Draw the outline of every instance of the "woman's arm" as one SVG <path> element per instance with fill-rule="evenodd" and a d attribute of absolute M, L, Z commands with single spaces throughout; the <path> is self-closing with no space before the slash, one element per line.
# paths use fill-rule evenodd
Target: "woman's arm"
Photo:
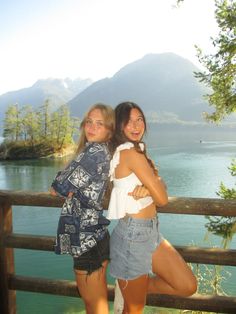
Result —
<path fill-rule="evenodd" d="M 149 194 L 153 199 L 157 206 L 165 206 L 168 202 L 168 197 L 165 184 L 162 180 L 160 176 L 156 176 L 153 171 L 146 158 L 143 154 L 139 153 L 134 149 L 130 149 L 128 150 L 124 150 L 121 155 L 121 163 L 125 163 L 127 167 L 130 171 L 134 172 L 144 186 L 149 192 Z"/>
<path fill-rule="evenodd" d="M 109 165 L 110 159 L 110 155 L 106 149 L 105 146 L 94 143 L 85 148 L 83 152 L 80 157 L 73 161 L 67 166 L 65 170 L 59 172 L 53 182 L 51 186 L 51 195 L 60 195 L 66 197 L 72 196 L 73 195 L 77 198 L 82 202 L 90 205 L 95 207 L 96 209 L 101 210 L 101 201 L 104 195 L 108 180 Z"/>
<path fill-rule="evenodd" d="M 68 181 L 73 185 L 74 189 L 74 196 L 79 199 L 84 203 L 94 206 L 97 210 L 103 209 L 101 203 L 107 186 L 110 160 L 110 154 L 107 149 L 105 145 L 99 144 L 94 143 L 87 147 L 82 158 L 79 161 L 78 167 L 76 168 L 68 178 Z"/>
<path fill-rule="evenodd" d="M 75 192 L 74 186 L 71 183 L 68 179 L 70 175 L 74 172 L 78 165 L 78 163 L 74 160 L 72 160 L 67 166 L 64 170 L 58 172 L 51 185 L 51 187 L 50 191 L 51 195 L 58 195 L 63 197 L 67 197 L 68 196 L 70 192 Z"/>
<path fill-rule="evenodd" d="M 133 198 L 137 200 L 141 198 L 148 197 L 146 196 L 151 196 L 150 192 L 149 191 L 145 186 L 141 185 L 137 185 L 132 192 L 128 192 L 128 195 L 133 197 Z M 167 190 L 167 187 L 165 183 L 161 177 L 160 176 L 156 176 L 156 180 L 157 179 L 161 180 Z"/>

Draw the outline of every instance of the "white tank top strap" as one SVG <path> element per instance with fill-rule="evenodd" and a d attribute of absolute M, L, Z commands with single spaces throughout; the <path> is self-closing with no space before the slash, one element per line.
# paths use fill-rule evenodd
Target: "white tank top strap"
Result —
<path fill-rule="evenodd" d="M 113 157 L 110 162 L 110 169 L 109 171 L 110 181 L 113 181 L 115 178 L 115 168 L 116 168 L 120 161 L 120 151 L 134 147 L 134 144 L 131 142 L 125 142 L 125 143 L 118 146 L 115 151 Z M 143 143 L 139 143 L 140 148 L 143 152 L 144 148 L 144 144 Z"/>

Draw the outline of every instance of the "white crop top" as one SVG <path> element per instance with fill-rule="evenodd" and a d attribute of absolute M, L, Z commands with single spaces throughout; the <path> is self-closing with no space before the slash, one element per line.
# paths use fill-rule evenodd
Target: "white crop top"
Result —
<path fill-rule="evenodd" d="M 110 177 L 110 181 L 113 181 L 113 188 L 111 194 L 107 217 L 109 219 L 118 219 L 123 217 L 127 214 L 136 214 L 142 209 L 154 202 L 151 196 L 149 196 L 136 200 L 131 196 L 128 195 L 128 192 L 132 192 L 137 185 L 142 185 L 141 181 L 137 177 L 134 172 L 125 177 L 117 179 L 115 177 L 115 169 L 120 161 L 120 151 L 134 147 L 134 144 L 130 142 L 127 142 L 117 147 L 112 159 L 110 163 L 110 171 L 109 175 Z M 145 149 L 144 148 L 143 143 L 139 143 L 141 150 Z"/>

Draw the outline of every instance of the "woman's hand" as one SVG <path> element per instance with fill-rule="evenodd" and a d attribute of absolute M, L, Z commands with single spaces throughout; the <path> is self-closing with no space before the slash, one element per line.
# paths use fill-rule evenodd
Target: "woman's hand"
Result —
<path fill-rule="evenodd" d="M 51 187 L 49 191 L 52 196 L 58 196 L 57 192 L 55 191 L 53 187 Z M 74 193 L 73 192 L 69 192 L 67 197 L 71 198 L 72 197 Z"/>
<path fill-rule="evenodd" d="M 52 196 L 57 196 L 57 194 L 55 190 L 51 187 L 49 191 Z"/>
<path fill-rule="evenodd" d="M 133 197 L 136 200 L 149 196 L 150 196 L 150 194 L 147 188 L 146 188 L 142 185 L 137 185 L 132 192 L 129 192 L 128 195 Z"/>

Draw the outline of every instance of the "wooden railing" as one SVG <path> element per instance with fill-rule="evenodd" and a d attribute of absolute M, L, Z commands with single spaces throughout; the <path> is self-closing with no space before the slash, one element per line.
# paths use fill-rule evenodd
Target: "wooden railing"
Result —
<path fill-rule="evenodd" d="M 19 234 L 13 233 L 12 226 L 12 207 L 17 205 L 26 206 L 57 207 L 61 207 L 63 200 L 58 197 L 53 197 L 46 193 L 35 193 L 28 191 L 12 191 L 0 190 L 0 313 L 5 314 L 14 314 L 17 312 L 16 305 L 16 290 L 67 296 L 79 297 L 75 281 L 45 279 L 41 278 L 20 276 L 14 273 L 14 248 L 49 251 L 53 251 L 54 237 Z M 147 305 L 181 309 L 204 311 L 220 313 L 236 313 L 236 297 L 229 296 L 205 295 L 196 294 L 190 297 L 181 297 L 165 295 L 148 295 L 147 301 Z M 159 209 L 159 212 L 166 213 L 198 215 L 230 216 L 236 217 L 236 200 L 230 200 L 194 198 L 170 197 L 168 205 Z M 174 246 L 187 262 L 204 264 L 225 265 L 236 266 L 236 250 L 213 248 L 204 248 L 192 246 Z M 108 297 L 110 301 L 114 301 L 114 287 L 108 284 Z"/>

